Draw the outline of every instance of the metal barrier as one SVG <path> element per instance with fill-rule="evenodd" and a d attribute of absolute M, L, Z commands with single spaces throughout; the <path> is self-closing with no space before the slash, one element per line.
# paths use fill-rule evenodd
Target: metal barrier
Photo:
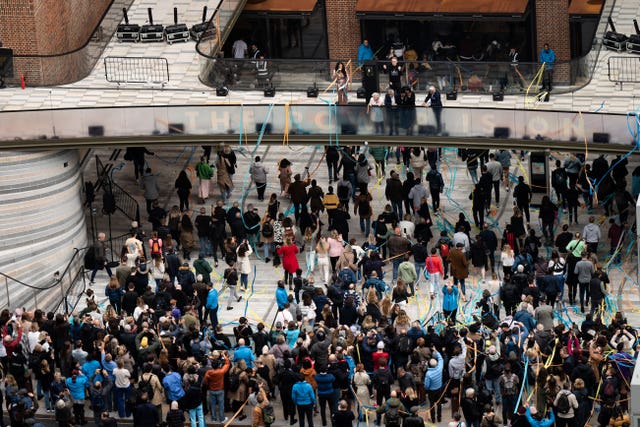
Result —
<path fill-rule="evenodd" d="M 105 77 L 108 82 L 117 83 L 140 83 L 165 84 L 169 82 L 169 68 L 167 59 L 159 57 L 107 57 L 104 59 Z"/>
<path fill-rule="evenodd" d="M 607 63 L 609 80 L 620 85 L 620 90 L 622 90 L 624 83 L 640 83 L 640 57 L 613 56 L 608 58 Z"/>

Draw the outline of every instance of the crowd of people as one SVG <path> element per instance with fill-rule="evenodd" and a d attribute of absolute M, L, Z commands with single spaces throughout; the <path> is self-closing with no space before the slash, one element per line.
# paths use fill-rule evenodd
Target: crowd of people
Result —
<path fill-rule="evenodd" d="M 567 157 L 553 172 L 554 203 L 546 196 L 539 210 L 540 228 L 531 222 L 531 190 L 523 177 L 511 179 L 509 151 L 458 150 L 474 182 L 470 196 L 475 227 L 447 193 L 438 149 L 368 147 L 326 147 L 325 157 L 329 179 L 326 192 L 308 169 L 294 174 L 292 162 L 283 158 L 271 172 L 256 156 L 249 170 L 259 202 L 266 200 L 263 214 L 234 189 L 236 158 L 231 146 L 220 146 L 212 161 L 210 147 L 195 168 L 197 184 L 182 171 L 174 184 L 181 203 L 165 212 L 154 199 L 148 205 L 150 230 L 133 223 L 118 266 L 110 269 L 102 233 L 92 249 L 93 279 L 106 266 L 105 302 L 89 291 L 85 308 L 67 315 L 24 310 L 0 311 L 0 358 L 4 372 L 3 400 L 13 427 L 31 424 L 39 405 L 54 414 L 59 426 L 84 425 L 115 426 L 118 418 L 133 417 L 135 426 L 184 426 L 187 417 L 193 427 L 211 422 L 227 425 L 250 417 L 255 427 L 281 422 L 313 427 L 319 418 L 323 426 L 346 427 L 358 422 L 411 427 L 450 420 L 450 427 L 549 426 L 611 425 L 628 420 L 630 382 L 637 355 L 637 331 L 618 310 L 604 259 L 619 259 L 622 243 L 627 239 L 626 164 L 599 158 L 588 169 L 577 156 Z M 282 278 L 273 282 L 277 311 L 271 324 L 253 321 L 238 307 L 251 280 L 256 261 L 272 265 Z M 577 229 L 578 217 L 571 214 L 574 188 L 591 197 L 582 177 L 609 182 L 616 191 L 612 198 L 585 198 L 585 209 L 598 209 L 597 200 L 612 217 L 607 225 L 592 215 L 583 229 Z M 213 206 L 189 209 L 194 186 L 202 205 L 211 197 L 210 179 L 216 175 L 220 195 Z M 506 208 L 507 192 L 514 196 L 513 214 L 503 228 L 497 223 L 498 207 Z M 238 321 L 222 324 L 217 316 L 227 291 L 225 306 Z M 383 182 L 386 202 L 373 204 L 372 186 Z M 459 210 L 458 222 L 447 221 L 442 205 Z M 279 178 L 278 191 L 264 197 L 274 174 Z M 429 309 L 422 315 L 411 306 L 427 303 Z M 360 220 L 352 227 L 351 213 Z"/>

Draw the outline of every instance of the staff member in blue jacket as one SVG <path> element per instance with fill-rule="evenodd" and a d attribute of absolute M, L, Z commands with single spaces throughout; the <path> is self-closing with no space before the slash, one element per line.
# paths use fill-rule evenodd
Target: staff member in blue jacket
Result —
<path fill-rule="evenodd" d="M 307 382 L 305 380 L 303 375 L 300 375 L 297 383 L 293 385 L 292 392 L 292 401 L 298 407 L 299 423 L 299 427 L 305 427 L 305 416 L 306 416 L 309 427 L 314 427 L 313 420 L 313 409 L 316 403 L 315 393 L 312 386 Z"/>
<path fill-rule="evenodd" d="M 458 287 L 450 283 L 446 283 L 442 288 L 443 298 L 442 307 L 443 313 L 446 319 L 450 319 L 455 321 L 457 313 L 459 293 Z"/>

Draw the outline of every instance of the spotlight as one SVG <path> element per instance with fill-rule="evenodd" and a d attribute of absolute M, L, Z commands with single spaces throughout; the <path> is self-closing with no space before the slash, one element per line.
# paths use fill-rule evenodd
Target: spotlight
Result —
<path fill-rule="evenodd" d="M 360 86 L 357 90 L 357 99 L 366 99 L 366 92 L 365 88 L 361 87 Z"/>
<path fill-rule="evenodd" d="M 270 84 L 269 86 L 265 87 L 264 92 L 264 97 L 274 97 L 276 92 L 275 88 Z"/>
<path fill-rule="evenodd" d="M 311 87 L 308 87 L 307 92 L 307 97 L 310 98 L 317 98 L 319 92 L 316 83 L 313 83 L 315 84 Z"/>
<path fill-rule="evenodd" d="M 493 95 L 493 101 L 498 102 L 500 102 L 504 100 L 504 93 L 502 92 L 494 92 Z"/>
<path fill-rule="evenodd" d="M 456 100 L 457 98 L 457 91 L 453 90 L 446 93 L 446 99 L 449 100 Z"/>
<path fill-rule="evenodd" d="M 228 88 L 225 86 L 221 86 L 216 88 L 216 96 L 226 97 L 228 94 Z"/>

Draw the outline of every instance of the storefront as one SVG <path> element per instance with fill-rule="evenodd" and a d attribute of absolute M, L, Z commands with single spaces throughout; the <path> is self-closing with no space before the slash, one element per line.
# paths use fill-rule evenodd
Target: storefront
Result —
<path fill-rule="evenodd" d="M 570 22 L 571 46 L 571 58 L 580 57 L 586 55 L 591 48 L 594 41 L 594 37 L 598 24 L 604 1 L 605 0 L 572 0 L 568 10 Z"/>

